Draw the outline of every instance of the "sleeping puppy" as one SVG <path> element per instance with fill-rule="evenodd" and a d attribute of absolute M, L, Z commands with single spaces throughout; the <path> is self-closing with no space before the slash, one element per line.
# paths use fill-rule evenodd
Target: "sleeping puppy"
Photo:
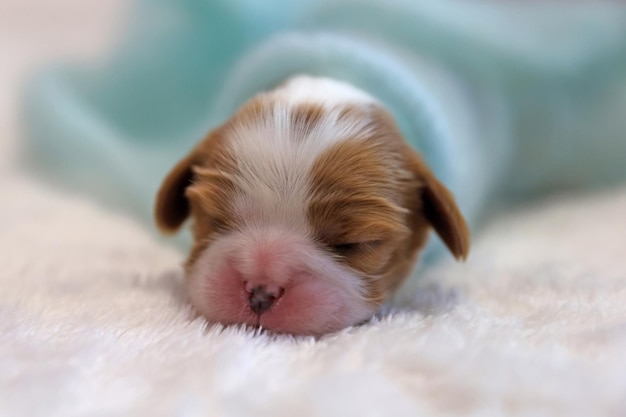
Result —
<path fill-rule="evenodd" d="M 210 321 L 226 324 L 249 324 L 281 333 L 320 335 L 362 322 L 371 317 L 409 275 L 432 228 L 457 259 L 465 259 L 469 249 L 469 231 L 452 195 L 435 177 L 419 156 L 402 138 L 391 116 L 375 99 L 347 84 L 330 79 L 297 76 L 271 91 L 256 95 L 224 124 L 213 131 L 173 168 L 161 186 L 156 201 L 155 216 L 158 227 L 164 232 L 173 233 L 191 216 L 194 244 L 186 262 L 187 286 L 191 301 L 196 310 Z"/>

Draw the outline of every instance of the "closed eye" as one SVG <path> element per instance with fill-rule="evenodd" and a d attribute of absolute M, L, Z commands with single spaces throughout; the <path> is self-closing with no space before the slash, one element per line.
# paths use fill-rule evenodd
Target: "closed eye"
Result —
<path fill-rule="evenodd" d="M 377 248 L 383 241 L 377 240 L 365 242 L 349 242 L 334 244 L 329 245 L 329 248 L 335 253 L 342 256 L 348 256 L 354 254 L 359 253 L 364 250 Z"/>
<path fill-rule="evenodd" d="M 349 243 L 345 243 L 330 245 L 330 247 L 332 251 L 341 255 L 346 255 L 353 252 L 359 248 L 360 244 L 355 242 L 351 242 Z"/>

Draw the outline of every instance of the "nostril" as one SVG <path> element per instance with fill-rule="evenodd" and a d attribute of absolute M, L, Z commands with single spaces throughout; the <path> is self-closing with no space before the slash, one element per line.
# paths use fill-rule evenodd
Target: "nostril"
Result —
<path fill-rule="evenodd" d="M 278 299 L 283 295 L 284 289 L 280 287 L 275 290 L 270 290 L 264 285 L 260 285 L 253 287 L 251 287 L 249 291 L 247 284 L 246 289 L 249 294 L 249 304 L 252 310 L 257 314 L 261 314 L 268 310 L 275 302 Z"/>
<path fill-rule="evenodd" d="M 275 296 L 280 297 L 284 291 L 284 288 L 276 284 L 272 283 L 264 283 L 262 284 L 258 282 L 250 281 L 247 280 L 243 283 L 245 291 L 249 294 L 251 294 L 255 291 L 259 291 L 260 288 L 267 293 L 277 295 Z"/>

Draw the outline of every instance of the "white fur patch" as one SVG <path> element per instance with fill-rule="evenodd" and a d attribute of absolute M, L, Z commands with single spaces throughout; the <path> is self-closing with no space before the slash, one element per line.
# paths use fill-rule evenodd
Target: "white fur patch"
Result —
<path fill-rule="evenodd" d="M 331 80 L 301 76 L 293 79 L 278 89 L 263 95 L 270 110 L 267 118 L 235 124 L 229 132 L 231 145 L 238 162 L 239 173 L 238 184 L 242 192 L 235 200 L 235 208 L 240 218 L 245 222 L 251 222 L 250 226 L 262 224 L 281 224 L 307 235 L 309 231 L 306 215 L 306 205 L 310 187 L 310 171 L 315 161 L 324 151 L 346 139 L 363 136 L 369 128 L 371 120 L 364 118 L 340 118 L 341 112 L 350 104 L 361 105 L 374 99 L 344 83 Z M 292 112 L 297 105 L 307 103 L 324 104 L 325 114 L 312 130 L 305 126 L 295 126 L 292 122 Z"/>
<path fill-rule="evenodd" d="M 333 107 L 339 104 L 346 103 L 373 103 L 377 101 L 374 98 L 363 91 L 356 88 L 350 84 L 329 78 L 315 77 L 304 75 L 300 75 L 292 78 L 271 94 L 283 101 L 295 104 L 302 103 L 314 103 L 323 104 L 329 107 Z"/>

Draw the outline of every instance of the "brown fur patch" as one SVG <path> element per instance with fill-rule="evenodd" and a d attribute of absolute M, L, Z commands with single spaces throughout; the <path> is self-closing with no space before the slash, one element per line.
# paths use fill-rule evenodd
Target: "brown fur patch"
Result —
<path fill-rule="evenodd" d="M 350 105 L 342 111 L 341 118 L 367 118 L 371 120 L 366 136 L 336 144 L 317 159 L 312 172 L 313 189 L 309 204 L 309 220 L 321 245 L 335 253 L 338 259 L 360 273 L 366 282 L 367 296 L 374 303 L 382 303 L 408 276 L 427 237 L 433 222 L 438 222 L 438 232 L 444 230 L 451 235 L 455 254 L 467 252 L 467 229 L 450 194 L 434 177 L 428 168 L 402 138 L 392 118 L 384 109 L 374 106 Z M 439 198 L 430 199 L 432 186 Z M 449 216 L 441 215 L 444 210 L 449 210 Z"/>

